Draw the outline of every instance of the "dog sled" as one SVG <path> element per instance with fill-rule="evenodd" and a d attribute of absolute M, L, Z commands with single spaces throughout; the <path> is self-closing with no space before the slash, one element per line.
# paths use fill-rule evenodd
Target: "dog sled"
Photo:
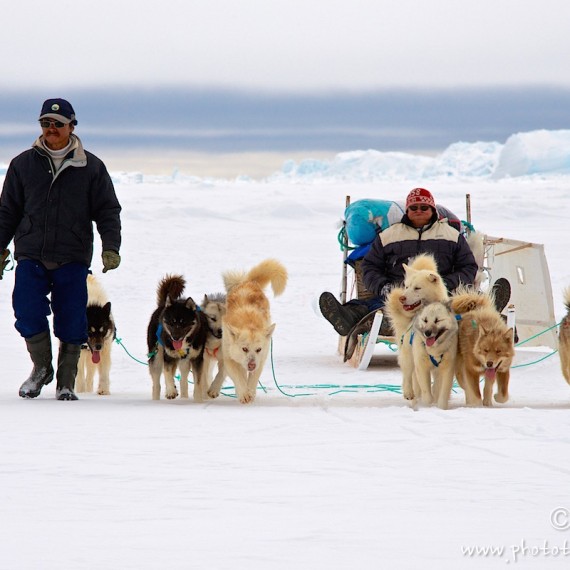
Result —
<path fill-rule="evenodd" d="M 482 290 L 490 290 L 499 279 L 508 281 L 512 294 L 504 312 L 508 325 L 515 328 L 515 319 L 518 338 L 528 346 L 546 346 L 553 349 L 557 347 L 556 325 L 551 282 L 543 245 L 506 238 L 489 236 L 475 231 L 471 224 L 470 205 L 470 196 L 466 195 L 467 221 L 461 220 L 449 210 L 438 204 L 438 212 L 441 218 L 446 217 L 453 226 L 465 235 L 474 252 L 479 268 L 476 286 Z M 379 231 L 400 220 L 405 211 L 405 203 L 382 200 L 360 200 L 352 203 L 347 195 L 343 223 L 338 238 L 343 255 L 340 297 L 341 304 L 353 299 L 364 300 L 373 296 L 366 289 L 363 282 L 361 267 L 362 260 Z M 339 338 L 338 351 L 350 365 L 361 370 L 367 369 L 378 344 L 386 346 L 395 352 L 397 348 L 397 339 L 390 335 L 380 334 L 384 317 L 382 311 L 378 310 L 361 321 L 348 336 Z M 354 347 L 351 357 L 347 358 L 347 346 Z"/>

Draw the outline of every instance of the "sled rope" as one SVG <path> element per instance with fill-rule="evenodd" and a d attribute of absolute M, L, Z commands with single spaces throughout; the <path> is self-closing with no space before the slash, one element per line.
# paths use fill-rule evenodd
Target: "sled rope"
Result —
<path fill-rule="evenodd" d="M 275 370 L 273 355 L 273 340 L 271 337 L 270 346 L 270 358 L 273 378 L 275 385 L 279 392 L 288 397 L 309 396 L 317 395 L 317 392 L 296 394 L 287 393 L 282 388 L 295 389 L 308 389 L 317 390 L 321 389 L 330 390 L 335 390 L 327 395 L 330 396 L 345 392 L 354 393 L 364 389 L 368 392 L 383 392 L 387 391 L 397 393 L 401 393 L 401 385 L 383 384 L 370 385 L 366 384 L 338 385 L 336 384 L 320 384 L 298 385 L 280 385 L 277 380 Z"/>
<path fill-rule="evenodd" d="M 520 346 L 531 340 L 540 336 L 551 330 L 559 327 L 562 322 L 561 320 L 560 322 L 530 337 L 529 338 L 519 342 L 514 346 Z"/>
<path fill-rule="evenodd" d="M 130 353 L 122 342 L 121 338 L 117 337 L 116 339 L 115 337 L 115 342 L 120 346 L 121 346 L 126 353 L 131 359 L 140 364 L 142 364 L 148 366 L 148 363 L 137 359 Z M 152 353 L 147 356 L 151 357 L 153 355 Z"/>
<path fill-rule="evenodd" d="M 114 339 L 116 343 L 123 348 L 123 349 L 130 358 L 136 362 L 143 365 L 148 366 L 148 362 L 141 361 L 132 355 L 127 349 L 123 343 L 121 338 L 118 337 Z M 238 397 L 234 394 L 227 394 L 222 390 L 234 389 L 233 386 L 226 386 L 221 389 L 220 393 L 225 396 L 234 398 Z M 263 390 L 267 394 L 267 390 L 259 380 L 259 388 Z M 148 358 L 150 358 L 156 354 L 156 350 L 148 354 Z M 180 381 L 180 375 L 178 374 L 174 376 L 176 380 Z M 192 380 L 188 379 L 188 384 L 193 384 Z"/>
<path fill-rule="evenodd" d="M 367 393 L 384 392 L 401 393 L 402 390 L 401 385 L 385 384 L 349 384 L 345 385 L 333 384 L 314 384 L 280 385 L 277 379 L 273 354 L 273 340 L 271 337 L 270 346 L 270 358 L 273 381 L 278 391 L 285 396 L 291 398 L 303 396 L 313 396 L 318 394 L 318 392 L 302 393 L 295 394 L 286 392 L 285 389 L 292 390 L 333 390 L 327 395 L 331 396 L 341 393 L 354 393 L 365 389 Z M 551 357 L 559 351 L 554 349 L 552 352 L 536 360 L 518 365 L 511 366 L 511 369 L 530 366 L 541 362 Z M 520 346 L 560 326 L 562 321 L 516 344 L 515 347 Z M 128 350 L 119 336 L 114 340 L 126 353 L 131 359 L 140 364 L 148 366 L 148 363 L 135 358 Z M 225 393 L 225 390 L 235 390 L 234 386 L 226 386 L 221 389 L 220 393 L 225 396 L 234 398 L 238 397 L 234 394 Z M 398 348 L 392 348 L 393 342 L 382 340 L 376 341 L 382 343 L 395 352 Z M 267 393 L 267 389 L 260 380 L 257 387 Z M 180 376 L 178 374 L 175 379 L 180 380 Z M 189 378 L 188 383 L 194 384 Z M 454 390 L 458 386 L 454 383 Z M 152 357 L 152 353 L 147 356 Z"/>
<path fill-rule="evenodd" d="M 552 352 L 536 360 L 529 362 L 513 366 L 510 368 L 519 368 L 529 366 L 541 362 L 546 359 L 551 357 L 556 354 L 559 350 L 553 350 Z M 522 345 L 528 342 L 533 339 L 538 337 L 553 329 L 558 328 L 562 322 L 561 320 L 560 322 L 520 342 L 515 345 L 517 347 Z"/>
<path fill-rule="evenodd" d="M 338 233 L 337 238 L 341 251 L 343 251 L 347 250 L 347 251 L 356 249 L 358 248 L 347 245 L 348 243 L 347 233 L 346 228 L 346 224 L 343 224 L 343 225 Z"/>

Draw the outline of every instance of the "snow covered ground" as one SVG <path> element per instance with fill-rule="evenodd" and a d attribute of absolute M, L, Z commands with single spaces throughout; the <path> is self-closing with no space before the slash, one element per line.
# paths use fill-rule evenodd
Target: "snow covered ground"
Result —
<path fill-rule="evenodd" d="M 563 316 L 562 290 L 570 284 L 567 227 L 570 216 L 570 177 L 548 151 L 546 167 L 532 175 L 492 177 L 502 157 L 493 151 L 492 165 L 461 175 L 458 165 L 472 162 L 473 146 L 448 161 L 450 169 L 429 176 L 415 164 L 383 178 L 381 167 L 372 178 L 370 164 L 347 167 L 323 177 L 323 162 L 292 175 L 300 165 L 291 165 L 265 181 L 200 179 L 189 176 L 143 177 L 135 173 L 113 173 L 123 210 L 124 242 L 120 269 L 103 275 L 98 254 L 92 267 L 111 297 L 120 343 L 114 346 L 110 396 L 85 395 L 76 403 L 55 401 L 53 383 L 35 400 L 20 400 L 16 391 L 31 369 L 25 346 L 14 329 L 10 299 L 14 274 L 10 271 L 0 285 L 2 380 L 0 387 L 0 570 L 209 568 L 214 569 L 324 568 L 329 569 L 493 568 L 515 563 L 519 568 L 567 568 L 570 561 L 570 500 L 567 489 L 570 472 L 570 388 L 562 377 L 557 354 L 538 363 L 512 369 L 510 402 L 490 409 L 466 409 L 461 391 L 453 394 L 450 411 L 431 408 L 410 409 L 396 390 L 401 380 L 394 353 L 378 347 L 371 366 L 363 372 L 344 365 L 336 353 L 337 335 L 313 308 L 321 290 L 339 291 L 342 258 L 336 237 L 346 197 L 401 200 L 415 185 L 427 186 L 442 204 L 464 217 L 466 192 L 471 194 L 473 224 L 485 233 L 544 244 L 552 281 L 557 323 Z M 200 300 L 204 293 L 222 290 L 221 271 L 251 267 L 266 257 L 276 257 L 288 267 L 290 279 L 285 295 L 271 300 L 274 321 L 273 364 L 267 363 L 256 403 L 243 407 L 229 394 L 202 405 L 190 401 L 152 401 L 145 342 L 147 321 L 155 306 L 156 285 L 165 273 L 182 272 L 188 280 L 188 294 Z M 510 156 L 511 164 L 522 165 L 531 149 L 546 149 L 538 134 Z M 517 365 L 530 358 L 519 351 Z"/>

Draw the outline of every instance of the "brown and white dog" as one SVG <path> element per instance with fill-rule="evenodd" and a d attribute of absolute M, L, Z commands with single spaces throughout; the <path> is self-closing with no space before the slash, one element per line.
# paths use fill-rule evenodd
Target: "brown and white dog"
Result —
<path fill-rule="evenodd" d="M 241 403 L 249 403 L 255 399 L 257 385 L 269 352 L 271 337 L 276 326 L 271 322 L 269 301 L 263 290 L 270 282 L 275 297 L 284 291 L 287 281 L 287 271 L 281 263 L 273 259 L 266 259 L 248 272 L 227 272 L 223 274 L 224 283 L 227 293 L 227 301 L 226 314 L 223 320 L 222 349 L 224 370 L 234 383 L 237 397 Z"/>

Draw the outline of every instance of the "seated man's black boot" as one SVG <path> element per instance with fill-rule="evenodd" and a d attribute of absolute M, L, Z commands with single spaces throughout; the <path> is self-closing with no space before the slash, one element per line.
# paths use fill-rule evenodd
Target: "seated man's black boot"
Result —
<path fill-rule="evenodd" d="M 336 299 L 332 293 L 328 292 L 323 292 L 319 299 L 319 307 L 323 316 L 332 324 L 338 334 L 342 336 L 348 335 L 352 328 L 363 317 L 369 313 L 369 309 L 364 305 L 353 303 L 342 304 Z"/>

